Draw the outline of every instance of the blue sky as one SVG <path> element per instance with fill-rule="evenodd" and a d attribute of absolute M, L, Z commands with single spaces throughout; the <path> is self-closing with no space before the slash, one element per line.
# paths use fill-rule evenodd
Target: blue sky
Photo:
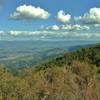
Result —
<path fill-rule="evenodd" d="M 39 36 L 43 38 L 46 37 L 50 36 L 53 37 L 53 33 L 55 37 L 59 37 L 74 38 L 74 36 L 76 36 L 75 38 L 89 38 L 100 39 L 100 0 L 5 0 L 5 2 L 0 4 L 1 5 L 0 14 L 0 33 L 2 34 L 1 39 L 5 37 L 4 36 L 7 38 L 24 38 L 28 36 L 29 39 L 32 35 L 33 34 L 34 36 L 36 31 L 37 37 Z M 40 7 L 40 10 L 37 8 Z M 39 13 L 37 15 L 36 11 L 37 12 Z M 10 35 L 14 35 L 15 36 L 10 36 Z M 17 8 L 19 9 L 17 12 Z M 40 12 L 43 11 L 42 13 Z M 18 34 L 13 34 L 16 33 Z M 28 33 L 29 31 L 29 35 Z M 58 34 L 59 32 L 59 36 Z"/>

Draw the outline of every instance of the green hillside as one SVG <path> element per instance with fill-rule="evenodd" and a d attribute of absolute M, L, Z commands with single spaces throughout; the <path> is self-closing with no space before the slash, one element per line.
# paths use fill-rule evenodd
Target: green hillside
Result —
<path fill-rule="evenodd" d="M 67 53 L 64 54 L 59 57 L 53 59 L 45 62 L 36 66 L 32 68 L 28 67 L 29 68 L 24 68 L 20 70 L 15 74 L 12 73 L 14 72 L 9 72 L 7 69 L 2 66 L 0 68 L 0 100 L 100 100 L 100 44 L 97 44 L 97 45 L 85 48 L 82 48 L 76 51 Z"/>
<path fill-rule="evenodd" d="M 69 66 L 70 66 L 74 63 L 72 62 L 78 61 L 82 62 L 86 62 L 86 63 L 95 65 L 96 67 L 100 67 L 100 44 L 96 44 L 98 45 L 94 45 L 90 47 L 84 48 L 79 49 L 73 52 L 69 52 L 65 53 L 59 57 L 53 59 L 49 61 L 43 63 L 37 66 L 36 65 L 36 70 L 37 68 L 44 69 L 48 67 L 52 67 L 52 64 L 58 66 L 58 67 L 62 67 L 66 65 Z"/>

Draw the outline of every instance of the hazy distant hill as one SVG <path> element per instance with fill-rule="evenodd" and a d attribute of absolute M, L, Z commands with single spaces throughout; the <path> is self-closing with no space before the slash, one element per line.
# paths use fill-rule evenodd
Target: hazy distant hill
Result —
<path fill-rule="evenodd" d="M 36 64 L 44 62 L 46 60 L 54 58 L 64 53 L 64 52 L 68 52 L 71 51 L 71 52 L 77 49 L 82 47 L 86 47 L 93 44 L 98 43 L 95 41 L 96 42 L 92 41 L 93 42 L 89 41 L 1 41 L 0 44 L 0 64 L 5 64 L 3 65 L 11 69 L 21 68 L 24 67 L 36 65 Z"/>

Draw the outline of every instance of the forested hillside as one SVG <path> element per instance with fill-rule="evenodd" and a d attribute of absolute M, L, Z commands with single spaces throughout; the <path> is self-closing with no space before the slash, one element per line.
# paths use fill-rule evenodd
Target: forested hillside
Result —
<path fill-rule="evenodd" d="M 64 65 L 70 66 L 74 63 L 72 62 L 78 61 L 83 62 L 87 62 L 88 64 L 92 64 L 96 66 L 96 67 L 100 67 L 100 44 L 96 44 L 98 45 L 94 45 L 90 47 L 84 48 L 79 49 L 73 52 L 69 52 L 65 53 L 59 57 L 56 58 L 51 60 L 52 61 L 48 61 L 45 63 L 39 65 L 41 66 L 38 66 L 35 68 L 39 67 L 37 68 L 44 69 L 42 68 L 46 69 L 44 68 L 49 67 L 51 66 L 52 68 L 52 64 L 55 65 L 59 66 L 60 67 L 66 66 Z"/>
<path fill-rule="evenodd" d="M 12 73 L 14 72 L 10 72 L 3 66 L 0 67 L 0 100 L 100 100 L 100 44 L 97 44 L 97 45 L 89 47 L 90 48 L 82 48 L 76 51 L 68 53 L 66 53 L 61 56 L 45 62 L 32 68 L 28 67 L 20 70 L 15 74 Z"/>

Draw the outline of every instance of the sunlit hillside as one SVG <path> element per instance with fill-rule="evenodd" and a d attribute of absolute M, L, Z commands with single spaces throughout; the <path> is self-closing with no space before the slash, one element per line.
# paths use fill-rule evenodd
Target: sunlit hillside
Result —
<path fill-rule="evenodd" d="M 70 53 L 66 53 L 60 56 L 49 61 L 43 63 L 37 66 L 35 66 L 32 68 L 26 68 L 19 70 L 18 70 L 16 74 L 13 74 L 13 72 L 9 72 L 7 69 L 2 66 L 0 68 L 0 100 L 100 100 L 100 44 L 94 46 L 86 48 L 82 48 L 76 51 Z"/>

